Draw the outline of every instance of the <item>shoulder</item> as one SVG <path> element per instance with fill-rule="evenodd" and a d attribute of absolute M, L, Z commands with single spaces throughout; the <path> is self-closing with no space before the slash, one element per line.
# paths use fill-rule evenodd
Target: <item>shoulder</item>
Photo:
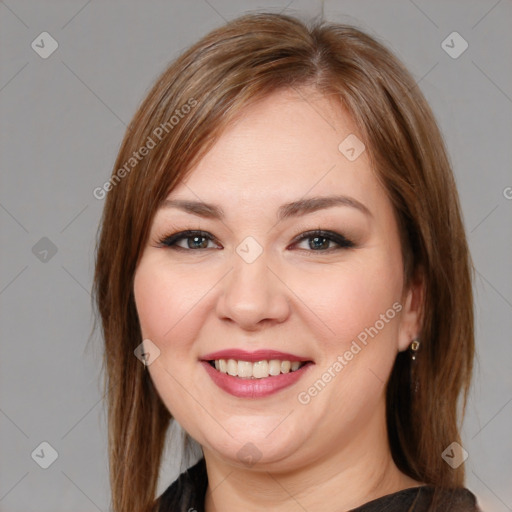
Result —
<path fill-rule="evenodd" d="M 352 510 L 350 512 L 401 512 L 483 512 L 478 506 L 476 498 L 467 488 L 445 489 L 429 486 L 419 486 L 406 489 L 378 498 Z M 208 483 L 205 459 L 201 458 L 197 463 L 182 473 L 164 492 L 157 500 L 156 512 L 204 512 L 204 499 Z"/>
<path fill-rule="evenodd" d="M 179 475 L 179 477 L 167 488 L 157 500 L 157 504 L 156 512 L 188 512 L 193 509 L 196 512 L 204 512 L 204 500 L 208 481 L 205 461 L 202 457 L 197 463 Z"/>
<path fill-rule="evenodd" d="M 384 510 L 391 512 L 482 512 L 477 503 L 476 497 L 467 488 L 444 489 L 431 486 L 420 486 L 402 490 L 379 498 L 350 511 L 353 512 L 380 512 Z"/>

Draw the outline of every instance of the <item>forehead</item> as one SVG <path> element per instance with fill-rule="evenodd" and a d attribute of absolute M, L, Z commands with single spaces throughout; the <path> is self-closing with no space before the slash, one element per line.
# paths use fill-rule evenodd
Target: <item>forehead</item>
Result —
<path fill-rule="evenodd" d="M 261 205 L 296 200 L 304 196 L 335 193 L 352 195 L 357 199 L 368 197 L 375 203 L 376 196 L 382 192 L 370 166 L 369 158 L 353 121 L 335 98 L 325 96 L 313 89 L 292 90 L 286 89 L 274 93 L 243 109 L 221 134 L 216 142 L 180 184 L 169 194 L 168 198 L 184 198 L 235 205 L 252 203 Z M 354 143 L 359 145 L 355 148 L 360 155 L 355 159 L 347 157 L 346 148 Z"/>

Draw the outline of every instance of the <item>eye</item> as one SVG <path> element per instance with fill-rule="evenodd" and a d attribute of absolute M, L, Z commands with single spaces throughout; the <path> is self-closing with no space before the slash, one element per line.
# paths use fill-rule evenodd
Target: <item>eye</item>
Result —
<path fill-rule="evenodd" d="M 305 250 L 309 252 L 329 252 L 338 250 L 351 248 L 355 246 L 353 242 L 342 235 L 335 232 L 323 230 L 306 231 L 296 238 L 291 246 L 298 246 L 307 242 L 307 247 L 296 247 L 301 250 Z M 210 233 L 199 230 L 186 230 L 174 234 L 168 235 L 159 240 L 159 247 L 166 247 L 177 250 L 194 250 L 217 249 L 222 248 L 215 238 Z M 216 247 L 209 246 L 210 242 L 216 243 Z"/>
<path fill-rule="evenodd" d="M 188 230 L 166 236 L 159 241 L 161 247 L 167 247 L 175 249 L 192 250 L 216 248 L 214 247 L 208 247 L 209 242 L 215 242 L 216 240 L 213 236 L 206 232 L 198 230 Z"/>
<path fill-rule="evenodd" d="M 302 243 L 307 240 L 307 249 L 316 252 L 329 252 L 336 250 L 351 248 L 355 246 L 353 242 L 342 235 L 336 232 L 321 230 L 315 230 L 313 231 L 309 231 L 302 234 L 295 240 L 294 244 Z"/>

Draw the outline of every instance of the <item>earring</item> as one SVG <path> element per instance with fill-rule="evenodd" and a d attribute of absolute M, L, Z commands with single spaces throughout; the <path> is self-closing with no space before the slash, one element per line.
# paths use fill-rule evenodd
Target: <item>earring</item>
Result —
<path fill-rule="evenodd" d="M 419 349 L 420 345 L 420 341 L 417 339 L 415 339 L 411 342 L 410 349 L 412 353 L 411 360 L 413 361 L 411 362 L 410 375 L 411 382 L 413 389 L 415 395 L 418 391 L 419 385 L 418 380 L 415 376 L 415 368 L 417 364 L 416 359 L 416 354 Z"/>
<path fill-rule="evenodd" d="M 149 352 L 142 352 L 141 354 L 142 362 L 144 367 L 144 371 L 146 371 L 148 366 L 148 364 Z"/>
<path fill-rule="evenodd" d="M 414 339 L 411 344 L 410 346 L 411 352 L 412 350 L 412 356 L 411 358 L 414 362 L 416 359 L 416 353 L 418 350 L 420 346 L 420 342 L 418 339 Z"/>

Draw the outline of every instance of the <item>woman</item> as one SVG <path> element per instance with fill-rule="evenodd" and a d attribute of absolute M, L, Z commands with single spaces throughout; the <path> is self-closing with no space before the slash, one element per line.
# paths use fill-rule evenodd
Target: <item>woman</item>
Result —
<path fill-rule="evenodd" d="M 348 510 L 476 511 L 476 499 L 464 486 L 464 451 L 460 444 L 457 401 L 461 392 L 465 401 L 470 381 L 474 346 L 471 266 L 455 185 L 443 142 L 432 113 L 414 80 L 392 54 L 372 38 L 350 26 L 320 23 L 310 27 L 285 15 L 261 14 L 244 16 L 209 34 L 178 58 L 158 80 L 129 125 L 109 183 L 97 254 L 95 292 L 105 338 L 113 511 Z M 172 418 L 201 446 L 202 458 L 155 500 L 162 450 Z"/>

